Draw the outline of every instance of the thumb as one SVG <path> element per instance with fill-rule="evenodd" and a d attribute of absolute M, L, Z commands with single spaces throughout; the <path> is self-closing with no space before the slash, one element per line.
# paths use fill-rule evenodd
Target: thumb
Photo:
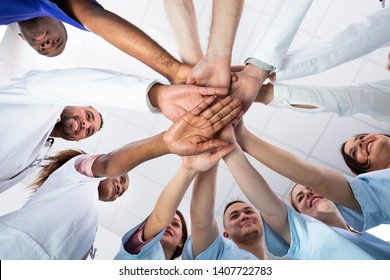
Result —
<path fill-rule="evenodd" d="M 225 146 L 224 147 L 219 149 L 214 153 L 212 155 L 213 160 L 218 160 L 220 159 L 229 153 L 234 149 L 234 145 L 232 144 L 228 144 L 229 145 Z"/>
<path fill-rule="evenodd" d="M 212 139 L 205 142 L 199 143 L 198 145 L 196 154 L 200 154 L 204 152 L 213 152 L 213 150 L 217 150 L 216 154 L 218 151 L 230 145 L 228 142 L 218 139 Z"/>

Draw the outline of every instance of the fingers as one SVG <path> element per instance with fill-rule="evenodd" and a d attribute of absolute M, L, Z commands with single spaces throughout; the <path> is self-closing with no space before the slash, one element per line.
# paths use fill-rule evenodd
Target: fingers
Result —
<path fill-rule="evenodd" d="M 241 110 L 241 103 L 240 106 L 237 107 L 227 113 L 224 117 L 219 120 L 215 121 L 213 124 L 214 131 L 217 132 L 223 128 L 225 126 L 236 120 L 239 115 L 243 116 L 244 112 L 244 111 Z"/>
<path fill-rule="evenodd" d="M 228 96 L 226 98 L 220 99 L 207 109 L 202 112 L 201 116 L 207 119 L 210 119 L 213 123 L 220 120 L 221 119 L 229 113 L 229 110 L 232 110 L 238 106 L 240 106 L 240 102 L 238 98 L 232 99 L 232 97 Z"/>
<path fill-rule="evenodd" d="M 231 74 L 231 82 L 233 83 L 238 81 L 238 78 L 237 73 L 236 75 L 233 71 Z"/>
<path fill-rule="evenodd" d="M 219 88 L 207 87 L 193 86 L 196 88 L 192 88 L 192 86 L 190 86 L 189 91 L 196 90 L 200 95 L 207 96 L 214 95 L 218 97 L 225 97 L 228 93 L 228 88 Z"/>
<path fill-rule="evenodd" d="M 231 66 L 231 72 L 241 72 L 245 67 L 245 65 L 235 65 Z"/>
<path fill-rule="evenodd" d="M 273 73 L 269 75 L 268 78 L 270 80 L 273 82 L 275 82 L 276 77 L 276 73 Z"/>
<path fill-rule="evenodd" d="M 216 97 L 214 96 L 208 96 L 200 103 L 194 108 L 190 111 L 191 114 L 199 116 L 197 115 L 199 115 L 205 110 L 209 107 L 208 106 L 212 104 L 216 99 Z"/>

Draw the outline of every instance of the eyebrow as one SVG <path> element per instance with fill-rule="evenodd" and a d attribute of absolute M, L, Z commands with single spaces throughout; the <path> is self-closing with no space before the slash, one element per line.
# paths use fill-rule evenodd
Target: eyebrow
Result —
<path fill-rule="evenodd" d="M 350 148 L 348 152 L 348 155 L 352 158 L 354 159 L 354 156 L 351 154 L 357 149 L 353 148 Z M 353 139 L 355 143 L 358 139 L 359 138 L 363 135 L 366 135 L 364 134 L 360 134 L 356 135 Z"/>
<path fill-rule="evenodd" d="M 295 197 L 297 198 L 299 196 L 303 194 L 303 191 L 299 191 L 296 195 Z"/>
<path fill-rule="evenodd" d="M 252 207 L 248 206 L 244 208 L 243 207 L 242 211 L 250 210 L 254 211 L 256 210 Z M 234 214 L 236 214 L 241 211 L 235 210 L 233 211 L 229 214 L 229 217 Z"/>
<path fill-rule="evenodd" d="M 174 218 L 172 222 L 174 221 L 179 222 L 180 226 L 181 224 L 181 220 L 175 217 Z"/>
<path fill-rule="evenodd" d="M 60 43 L 56 45 L 55 49 L 57 50 L 58 49 L 62 46 L 64 41 L 60 39 L 62 38 L 60 37 L 59 36 Z"/>
<path fill-rule="evenodd" d="M 123 177 L 123 184 L 126 184 L 127 180 L 125 175 L 120 176 Z M 122 196 L 122 195 L 125 191 L 123 187 L 122 190 L 120 194 L 119 193 L 119 197 Z"/>
<path fill-rule="evenodd" d="M 94 123 L 95 121 L 95 116 L 92 111 L 88 110 L 87 110 L 91 115 L 93 117 L 91 117 L 93 121 Z M 95 132 L 95 126 L 93 126 L 91 130 L 93 132 L 88 136 L 92 136 Z"/>

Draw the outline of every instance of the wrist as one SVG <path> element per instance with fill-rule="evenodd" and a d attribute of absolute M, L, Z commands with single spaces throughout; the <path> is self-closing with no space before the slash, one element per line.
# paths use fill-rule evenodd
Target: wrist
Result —
<path fill-rule="evenodd" d="M 187 167 L 184 165 L 182 165 L 182 167 L 185 171 L 188 177 L 191 179 L 195 178 L 195 177 L 199 172 L 200 171 L 196 169 L 191 167 Z"/>
<path fill-rule="evenodd" d="M 161 91 L 164 86 L 165 85 L 160 84 L 156 83 L 158 84 L 154 84 L 150 89 L 148 93 L 149 100 L 151 105 L 155 108 L 157 108 L 161 109 L 160 104 L 161 96 Z"/>
<path fill-rule="evenodd" d="M 274 87 L 272 83 L 266 83 L 268 84 L 263 84 L 258 93 L 256 96 L 255 100 L 254 102 L 266 104 L 266 105 L 270 103 L 274 98 Z"/>
<path fill-rule="evenodd" d="M 262 67 L 252 63 L 248 62 L 249 60 L 248 58 L 245 62 L 246 65 L 243 71 L 244 72 L 249 75 L 261 80 L 261 83 L 263 83 L 265 79 L 269 76 L 270 71 L 263 68 Z"/>
<path fill-rule="evenodd" d="M 237 143 L 242 150 L 246 151 L 245 147 L 247 146 L 247 143 L 251 135 L 248 132 L 246 128 L 242 129 L 241 129 L 240 133 L 237 133 L 236 135 L 236 139 Z"/>
<path fill-rule="evenodd" d="M 230 158 L 234 158 L 241 153 L 242 153 L 242 149 L 238 142 L 237 141 L 234 145 L 234 149 L 223 157 L 223 160 L 226 161 L 232 159 Z"/>
<path fill-rule="evenodd" d="M 158 144 L 161 150 L 161 153 L 164 154 L 171 154 L 172 152 L 169 145 L 168 146 L 169 140 L 166 139 L 166 131 L 164 131 L 156 136 L 158 140 Z"/>

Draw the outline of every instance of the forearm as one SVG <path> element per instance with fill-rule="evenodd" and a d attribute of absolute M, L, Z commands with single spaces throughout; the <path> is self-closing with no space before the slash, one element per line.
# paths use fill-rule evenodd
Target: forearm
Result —
<path fill-rule="evenodd" d="M 196 176 L 197 170 L 187 169 L 181 166 L 178 171 L 172 179 L 168 184 L 163 190 L 160 195 L 153 210 L 146 223 L 144 233 L 144 238 L 146 239 L 153 236 L 169 225 L 172 221 L 174 217 L 175 213 L 179 206 L 186 192 L 194 177 Z"/>
<path fill-rule="evenodd" d="M 170 81 L 174 80 L 182 64 L 175 58 L 165 50 L 156 42 L 140 29 L 124 19 L 115 14 L 108 11 L 99 6 L 94 5 L 89 9 L 77 10 L 77 18 L 85 28 L 98 35 L 127 54 L 137 59 L 150 67 L 165 77 Z"/>
<path fill-rule="evenodd" d="M 359 207 L 346 179 L 342 174 L 332 169 L 318 167 L 308 163 L 291 153 L 266 142 L 247 131 L 240 138 L 239 142 L 244 151 L 248 153 L 271 169 L 294 182 L 310 187 L 317 193 L 331 200 L 351 208 L 359 210 Z"/>
<path fill-rule="evenodd" d="M 214 214 L 216 190 L 216 179 L 218 166 L 216 165 L 207 171 L 199 173 L 194 183 L 190 209 L 191 223 L 192 246 L 194 257 L 195 257 L 205 250 L 216 238 L 219 234 L 218 227 L 214 218 Z"/>
<path fill-rule="evenodd" d="M 265 165 L 281 175 L 286 177 L 295 182 L 308 186 L 315 186 L 320 184 L 319 172 L 311 166 L 296 156 L 269 143 L 257 137 L 247 130 L 245 130 L 245 134 L 239 138 L 239 143 L 243 150 Z"/>
<path fill-rule="evenodd" d="M 192 0 L 164 0 L 164 4 L 165 12 L 170 23 L 172 30 L 173 30 L 180 54 L 183 62 L 191 65 L 195 65 L 203 56 L 203 54 L 198 33 L 197 20 L 194 6 Z"/>
<path fill-rule="evenodd" d="M 235 150 L 224 157 L 224 160 L 240 188 L 245 195 L 256 208 L 263 214 L 270 216 L 274 216 L 283 215 L 285 208 L 283 203 L 273 192 L 263 177 L 250 163 L 238 145 Z"/>
<path fill-rule="evenodd" d="M 209 170 L 204 172 L 200 172 L 197 176 L 195 180 L 194 185 L 192 196 L 190 212 L 191 214 L 191 220 L 194 228 L 203 229 L 207 230 L 212 228 L 214 217 L 215 200 L 216 192 L 216 179 L 217 175 L 218 165 L 216 165 Z"/>
<path fill-rule="evenodd" d="M 144 162 L 163 155 L 170 153 L 170 151 L 163 139 L 163 133 L 162 133 L 155 136 L 132 143 L 130 143 L 112 152 L 103 155 L 95 160 L 94 164 L 92 166 L 92 172 L 98 177 L 116 177 L 128 172 L 140 164 Z"/>
<path fill-rule="evenodd" d="M 224 57 L 229 59 L 229 65 L 230 62 L 233 44 L 240 19 L 243 7 L 244 1 L 240 0 L 213 0 L 213 11 L 211 31 L 209 44 L 206 55 L 210 56 L 219 57 Z"/>

